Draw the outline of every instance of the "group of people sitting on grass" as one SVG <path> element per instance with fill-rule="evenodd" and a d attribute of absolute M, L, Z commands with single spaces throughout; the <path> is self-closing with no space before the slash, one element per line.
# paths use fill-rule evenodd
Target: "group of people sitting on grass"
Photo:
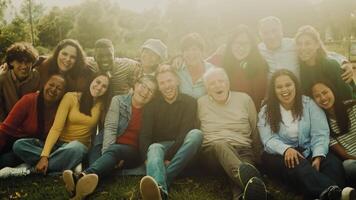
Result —
<path fill-rule="evenodd" d="M 204 39 L 197 33 L 186 34 L 181 40 L 181 55 L 167 62 L 167 46 L 160 39 L 149 39 L 141 46 L 139 59 L 115 58 L 113 43 L 107 39 L 99 39 L 95 44 L 95 58 L 87 58 L 78 42 L 68 38 L 60 42 L 50 57 L 38 57 L 36 50 L 28 43 L 15 43 L 7 49 L 5 61 L 0 70 L 0 178 L 31 174 L 61 172 L 67 190 L 72 199 L 82 199 L 94 192 L 101 178 L 112 175 L 116 171 L 144 166 L 144 176 L 139 183 L 143 200 L 157 200 L 168 199 L 169 187 L 177 176 L 196 163 L 199 169 L 206 169 L 214 174 L 222 172 L 231 180 L 233 199 L 254 200 L 264 200 L 270 197 L 259 169 L 270 177 L 279 179 L 301 191 L 306 199 L 318 198 L 323 200 L 356 199 L 355 183 L 356 175 L 356 112 L 354 71 L 350 62 L 341 55 L 326 50 L 317 30 L 311 26 L 300 27 L 294 39 L 283 37 L 282 22 L 276 17 L 270 16 L 260 20 L 258 26 L 261 43 L 257 44 L 255 37 L 246 25 L 239 25 L 226 44 L 208 58 L 204 58 Z"/>

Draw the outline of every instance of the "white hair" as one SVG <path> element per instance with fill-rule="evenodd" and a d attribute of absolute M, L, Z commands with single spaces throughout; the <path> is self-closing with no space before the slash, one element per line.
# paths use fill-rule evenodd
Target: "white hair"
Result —
<path fill-rule="evenodd" d="M 272 16 L 267 16 L 269 17 L 265 17 L 259 20 L 258 24 L 258 28 L 259 30 L 261 26 L 266 23 L 270 22 L 274 22 L 278 24 L 281 28 L 282 30 L 282 25 L 281 21 L 278 17 Z"/>
<path fill-rule="evenodd" d="M 216 74 L 218 73 L 222 74 L 226 81 L 229 82 L 229 78 L 226 72 L 223 68 L 215 67 L 213 67 L 209 69 L 204 73 L 203 78 L 204 85 L 206 86 L 208 80 L 211 76 Z"/>

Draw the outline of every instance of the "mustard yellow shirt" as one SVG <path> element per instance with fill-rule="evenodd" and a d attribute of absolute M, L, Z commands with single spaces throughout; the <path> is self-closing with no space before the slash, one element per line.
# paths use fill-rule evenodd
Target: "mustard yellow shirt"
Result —
<path fill-rule="evenodd" d="M 79 94 L 75 92 L 69 92 L 64 95 L 58 108 L 54 122 L 47 137 L 41 156 L 49 156 L 53 147 L 58 140 L 65 142 L 70 142 L 76 140 L 82 143 L 88 147 L 90 146 L 91 138 L 91 132 L 96 126 L 99 119 L 101 108 L 102 103 L 96 103 L 91 110 L 91 116 L 85 115 L 79 111 Z"/>

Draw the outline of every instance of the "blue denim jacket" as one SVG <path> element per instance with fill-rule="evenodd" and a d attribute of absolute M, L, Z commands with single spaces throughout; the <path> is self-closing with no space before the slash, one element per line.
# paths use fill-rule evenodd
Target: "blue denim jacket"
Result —
<path fill-rule="evenodd" d="M 328 123 L 325 115 L 323 111 L 317 106 L 313 100 L 308 97 L 304 96 L 302 100 L 303 106 L 303 114 L 299 122 L 298 129 L 299 127 L 298 142 L 293 142 L 288 139 L 286 131 L 286 126 L 282 123 L 280 123 L 280 128 L 278 133 L 273 133 L 269 125 L 266 121 L 265 115 L 266 105 L 262 108 L 259 114 L 259 121 L 257 125 L 265 151 L 272 154 L 278 154 L 283 156 L 285 151 L 290 147 L 298 147 L 304 149 L 303 154 L 306 158 L 311 155 L 312 157 L 321 156 L 325 157 L 328 152 L 329 140 L 329 132 L 330 134 Z"/>
<path fill-rule="evenodd" d="M 132 98 L 132 94 L 128 94 L 124 95 L 118 95 L 113 97 L 111 101 L 111 104 L 108 111 L 106 115 L 104 126 L 104 134 L 102 152 L 103 153 L 110 145 L 115 143 L 117 137 L 124 133 L 128 126 L 128 124 L 131 118 L 132 111 L 131 104 Z"/>

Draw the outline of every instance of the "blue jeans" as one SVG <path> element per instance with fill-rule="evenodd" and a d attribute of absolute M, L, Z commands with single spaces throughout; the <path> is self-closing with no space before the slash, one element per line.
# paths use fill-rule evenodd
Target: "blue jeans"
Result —
<path fill-rule="evenodd" d="M 165 141 L 151 144 L 148 149 L 147 156 L 147 162 L 146 167 L 147 175 L 153 177 L 162 188 L 162 190 L 167 196 L 168 192 L 168 187 L 173 180 L 184 168 L 197 152 L 202 142 L 203 137 L 201 131 L 197 129 L 192 129 L 186 136 L 182 145 L 171 160 L 169 165 L 165 167 L 164 161 L 165 153 L 174 143 L 174 141 Z"/>
<path fill-rule="evenodd" d="M 60 172 L 67 169 L 72 169 L 79 164 L 87 153 L 87 147 L 78 141 L 72 141 L 68 143 L 61 142 L 57 142 L 52 149 L 50 156 L 49 154 L 48 172 Z M 20 139 L 15 142 L 13 146 L 13 150 L 15 154 L 21 158 L 24 162 L 34 167 L 38 162 L 41 156 L 42 151 L 44 146 L 44 142 L 38 139 L 30 138 Z"/>
<path fill-rule="evenodd" d="M 108 174 L 113 171 L 121 159 L 122 160 L 124 161 L 124 165 L 130 167 L 134 166 L 138 164 L 140 160 L 139 152 L 138 149 L 130 145 L 120 144 L 113 144 L 109 146 L 109 147 L 102 155 L 101 157 L 100 157 L 85 170 L 84 169 L 84 173 L 88 174 L 93 173 L 97 174 L 98 176 L 102 176 Z"/>
<path fill-rule="evenodd" d="M 343 166 L 345 170 L 346 178 L 349 183 L 353 185 L 356 185 L 356 160 L 352 160 L 351 159 L 343 161 Z"/>

